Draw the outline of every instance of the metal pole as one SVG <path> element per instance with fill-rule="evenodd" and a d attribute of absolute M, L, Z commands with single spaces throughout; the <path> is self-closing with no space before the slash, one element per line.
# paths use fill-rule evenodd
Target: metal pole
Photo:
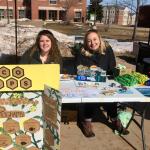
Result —
<path fill-rule="evenodd" d="M 148 45 L 150 45 L 150 27 L 149 29 L 149 34 L 148 41 Z"/>
<path fill-rule="evenodd" d="M 15 2 L 15 42 L 16 56 L 16 65 L 17 63 L 17 0 L 13 1 Z"/>
<path fill-rule="evenodd" d="M 96 5 L 93 7 L 95 7 L 94 14 L 94 25 L 96 25 Z"/>
<path fill-rule="evenodd" d="M 110 5 L 109 7 L 107 2 L 108 10 L 108 20 L 107 22 L 108 26 L 108 30 L 109 29 L 110 21 Z"/>
<path fill-rule="evenodd" d="M 142 114 L 141 118 L 142 116 L 141 121 L 141 130 L 142 138 L 143 150 L 144 150 L 148 149 L 146 147 L 146 143 L 144 131 L 144 120 L 146 115 L 146 111 L 147 111 L 149 105 L 145 104 L 144 106 L 144 110 L 143 110 Z"/>
<path fill-rule="evenodd" d="M 97 17 L 96 13 L 97 5 L 96 0 L 94 0 L 93 4 L 94 2 L 94 27 L 96 24 L 96 15 Z"/>
<path fill-rule="evenodd" d="M 8 7 L 9 3 L 8 5 L 8 0 L 6 0 L 7 8 L 7 24 L 11 23 L 10 22 L 9 17 L 9 5 Z"/>
<path fill-rule="evenodd" d="M 115 9 L 115 17 L 114 21 L 115 19 L 114 23 L 117 24 L 117 14 L 118 16 L 117 10 L 118 4 L 117 0 L 116 0 Z"/>
<path fill-rule="evenodd" d="M 106 17 L 107 15 L 106 20 L 106 24 L 108 24 L 109 11 L 108 5 L 108 2 L 107 4 L 107 9 L 108 11 L 106 11 Z"/>

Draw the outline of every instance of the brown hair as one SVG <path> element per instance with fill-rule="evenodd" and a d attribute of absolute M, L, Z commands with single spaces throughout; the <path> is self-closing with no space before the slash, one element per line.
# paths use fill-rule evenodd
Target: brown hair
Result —
<path fill-rule="evenodd" d="M 96 33 L 98 35 L 100 42 L 100 46 L 98 50 L 100 54 L 105 54 L 106 47 L 105 43 L 101 37 L 99 32 L 98 31 L 94 29 L 90 29 L 90 31 L 89 29 L 85 35 L 84 40 L 84 46 L 85 50 L 88 50 L 89 49 L 87 43 L 87 36 L 91 33 Z"/>
<path fill-rule="evenodd" d="M 32 48 L 30 56 L 32 57 L 33 53 L 37 50 L 41 51 L 40 47 L 39 45 L 41 36 L 43 36 L 43 35 L 48 37 L 51 41 L 52 44 L 51 49 L 49 53 L 48 59 L 47 62 L 50 62 L 48 61 L 55 63 L 61 64 L 61 56 L 60 52 L 58 48 L 57 41 L 53 34 L 48 30 L 43 30 L 39 32 L 36 38 L 36 41 Z"/>

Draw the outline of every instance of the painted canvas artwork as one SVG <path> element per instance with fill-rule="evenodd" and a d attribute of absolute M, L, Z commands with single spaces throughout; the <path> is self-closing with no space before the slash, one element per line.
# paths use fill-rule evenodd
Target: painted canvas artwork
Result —
<path fill-rule="evenodd" d="M 39 91 L 25 92 L 1 92 L 0 95 L 0 149 L 3 150 L 48 150 L 50 149 L 55 150 L 59 149 L 60 145 L 60 124 L 61 102 L 61 97 L 59 91 L 46 87 L 44 92 Z"/>

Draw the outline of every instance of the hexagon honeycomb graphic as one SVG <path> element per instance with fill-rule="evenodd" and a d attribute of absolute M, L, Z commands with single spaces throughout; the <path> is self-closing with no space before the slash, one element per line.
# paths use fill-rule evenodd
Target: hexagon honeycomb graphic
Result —
<path fill-rule="evenodd" d="M 10 70 L 7 68 L 3 66 L 3 67 L 0 68 L 0 77 L 5 78 L 9 77 L 10 75 Z"/>
<path fill-rule="evenodd" d="M 9 133 L 14 133 L 14 134 L 20 130 L 19 122 L 15 121 L 17 120 L 10 119 L 8 120 L 6 120 L 3 124 L 4 131 L 8 132 Z"/>
<path fill-rule="evenodd" d="M 27 89 L 31 87 L 32 87 L 32 81 L 28 78 L 26 77 L 20 80 L 20 87 L 25 88 L 23 89 Z"/>
<path fill-rule="evenodd" d="M 6 86 L 9 88 L 13 90 L 17 87 L 18 87 L 18 81 L 17 80 L 13 78 L 9 78 L 6 82 Z"/>
<path fill-rule="evenodd" d="M 4 87 L 4 83 L 0 78 L 0 89 Z"/>
<path fill-rule="evenodd" d="M 24 76 L 24 69 L 23 69 L 19 67 L 16 67 L 12 69 L 12 76 L 17 77 L 15 78 L 20 78 Z"/>
<path fill-rule="evenodd" d="M 27 120 L 22 124 L 24 125 L 24 129 L 26 132 L 35 133 L 40 130 L 40 122 L 32 118 L 33 119 L 29 119 Z"/>

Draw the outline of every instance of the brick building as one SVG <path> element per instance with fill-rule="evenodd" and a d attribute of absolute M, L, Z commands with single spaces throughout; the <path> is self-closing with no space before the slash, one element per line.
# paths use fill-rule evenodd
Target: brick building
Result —
<path fill-rule="evenodd" d="M 7 18 L 8 15 L 10 19 L 13 19 L 15 15 L 15 9 L 14 9 L 15 7 L 14 0 L 0 0 L 0 20 L 3 19 Z M 26 7 L 25 6 L 23 2 L 23 0 L 18 0 L 17 4 L 18 14 L 17 13 L 19 19 L 20 18 L 24 18 L 25 16 Z"/>
<path fill-rule="evenodd" d="M 65 0 L 17 0 L 17 14 L 18 18 L 28 18 L 32 20 L 38 19 L 49 20 L 63 20 L 68 19 L 76 22 L 80 22 L 85 20 L 86 14 L 86 0 L 69 0 L 71 1 Z M 15 15 L 15 7 L 14 0 L 0 0 L 0 20 L 9 16 L 10 19 L 13 19 Z"/>
<path fill-rule="evenodd" d="M 102 21 L 103 23 L 108 24 L 108 23 L 111 24 L 126 25 L 131 25 L 132 23 L 133 21 L 134 23 L 133 19 L 136 19 L 134 18 L 133 18 L 130 11 L 127 7 L 123 7 L 119 6 L 110 5 L 108 6 L 104 6 L 103 9 L 103 17 Z M 131 18 L 132 16 L 132 19 Z"/>

